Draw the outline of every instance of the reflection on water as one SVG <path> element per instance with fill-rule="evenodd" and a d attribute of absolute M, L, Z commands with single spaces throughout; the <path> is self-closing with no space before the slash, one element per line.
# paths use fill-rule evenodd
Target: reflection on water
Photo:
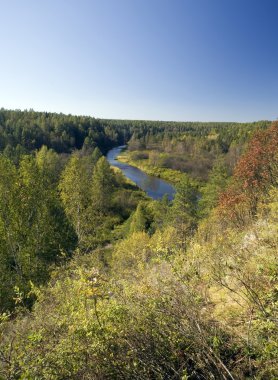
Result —
<path fill-rule="evenodd" d="M 125 146 L 120 146 L 110 150 L 107 154 L 107 159 L 110 164 L 119 168 L 120 168 L 124 175 L 135 183 L 140 188 L 146 192 L 150 197 L 154 199 L 158 199 L 162 198 L 164 194 L 167 194 L 169 199 L 172 200 L 174 196 L 175 192 L 174 187 L 165 181 L 159 178 L 150 176 L 145 173 L 139 169 L 128 164 L 119 162 L 116 158 L 120 153 Z"/>

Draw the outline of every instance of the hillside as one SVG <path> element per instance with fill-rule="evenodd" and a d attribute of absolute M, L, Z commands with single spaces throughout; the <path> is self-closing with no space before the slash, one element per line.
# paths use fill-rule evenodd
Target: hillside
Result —
<path fill-rule="evenodd" d="M 33 112 L 9 111 L 1 109 L 0 114 L 0 189 L 1 193 L 0 206 L 0 379 L 93 379 L 274 379 L 278 377 L 278 297 L 278 122 L 236 123 L 185 123 L 107 120 Z M 113 171 L 103 155 L 110 147 L 128 143 L 128 157 L 136 164 L 178 173 L 177 192 L 173 202 L 163 199 L 154 201 L 126 180 L 119 171 Z"/>

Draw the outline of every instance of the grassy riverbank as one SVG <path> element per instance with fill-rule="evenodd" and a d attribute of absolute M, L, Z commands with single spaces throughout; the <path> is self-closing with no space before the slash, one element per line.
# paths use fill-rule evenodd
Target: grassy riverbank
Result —
<path fill-rule="evenodd" d="M 178 183 L 181 179 L 183 173 L 177 170 L 166 168 L 156 166 L 151 164 L 149 158 L 143 159 L 133 159 L 132 154 L 134 157 L 134 152 L 130 153 L 129 151 L 125 150 L 116 158 L 122 162 L 127 163 L 143 171 L 147 174 L 153 176 L 163 179 L 169 182 L 174 185 Z"/>
<path fill-rule="evenodd" d="M 160 178 L 174 185 L 178 184 L 181 181 L 182 177 L 185 173 L 181 172 L 181 171 L 163 167 L 155 165 L 150 159 L 147 154 L 145 155 L 141 152 L 124 150 L 117 158 L 121 162 L 126 163 L 139 169 L 143 171 L 148 175 Z M 193 182 L 199 182 L 195 178 Z"/>
<path fill-rule="evenodd" d="M 132 180 L 128 178 L 124 175 L 123 174 L 121 169 L 117 167 L 112 165 L 111 168 L 114 172 L 115 173 L 121 176 L 122 177 L 122 181 L 127 184 L 136 188 L 136 190 L 140 188 L 136 185 L 136 183 L 132 181 Z"/>

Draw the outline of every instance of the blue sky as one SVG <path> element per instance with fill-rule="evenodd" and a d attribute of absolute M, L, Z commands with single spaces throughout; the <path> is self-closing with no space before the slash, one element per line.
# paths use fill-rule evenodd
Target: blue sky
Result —
<path fill-rule="evenodd" d="M 104 118 L 219 121 L 251 121 L 265 119 L 276 119 L 278 115 L 278 0 L 272 0 L 23 0 L 0 0 L 1 27 L 0 38 L 1 53 L 0 58 L 0 107 L 12 109 L 30 109 L 88 115 Z"/>

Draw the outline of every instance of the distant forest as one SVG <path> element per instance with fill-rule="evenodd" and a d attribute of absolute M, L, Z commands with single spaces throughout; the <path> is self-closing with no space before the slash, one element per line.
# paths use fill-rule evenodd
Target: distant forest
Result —
<path fill-rule="evenodd" d="M 271 124 L 268 120 L 251 123 L 211 122 L 178 122 L 126 120 L 114 120 L 96 119 L 92 117 L 67 115 L 55 113 L 16 110 L 14 111 L 2 109 L 0 111 L 0 149 L 6 156 L 17 157 L 45 146 L 54 150 L 58 153 L 70 153 L 76 149 L 85 149 L 98 147 L 104 153 L 113 146 L 125 144 L 131 139 L 133 149 L 151 147 L 156 144 L 164 144 L 168 141 L 187 137 L 207 140 L 205 149 L 227 152 L 232 144 L 245 143 L 256 129 L 264 129 Z"/>

